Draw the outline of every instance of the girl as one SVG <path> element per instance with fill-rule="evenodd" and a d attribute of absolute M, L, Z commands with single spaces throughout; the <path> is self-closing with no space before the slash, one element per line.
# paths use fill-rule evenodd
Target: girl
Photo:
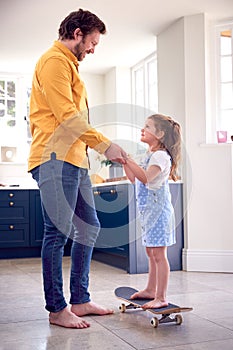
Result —
<path fill-rule="evenodd" d="M 181 149 L 181 136 L 180 125 L 171 118 L 160 114 L 156 114 L 147 118 L 144 128 L 141 131 L 141 141 L 148 144 L 149 148 L 143 157 L 139 166 L 133 160 L 128 158 L 124 168 L 126 175 L 131 182 L 135 182 L 136 190 L 136 198 L 142 230 L 142 241 L 147 253 L 149 260 L 149 271 L 148 282 L 146 288 L 132 295 L 130 299 L 141 298 L 148 298 L 153 300 L 143 305 L 144 309 L 151 308 L 158 308 L 167 306 L 168 304 L 166 297 L 170 268 L 167 256 L 167 247 L 171 245 L 175 244 L 175 229 L 174 214 L 168 182 L 169 177 L 176 182 L 177 178 L 177 170 Z"/>

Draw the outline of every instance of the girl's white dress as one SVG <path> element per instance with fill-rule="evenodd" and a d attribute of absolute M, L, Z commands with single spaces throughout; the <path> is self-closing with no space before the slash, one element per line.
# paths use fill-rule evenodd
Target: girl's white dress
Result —
<path fill-rule="evenodd" d="M 171 159 L 169 154 L 164 150 L 159 150 L 155 152 L 147 152 L 141 159 L 140 166 L 146 169 L 151 165 L 156 165 L 160 167 L 161 173 L 151 182 L 145 185 L 143 183 L 136 179 L 135 183 L 136 189 L 136 198 L 142 230 L 142 244 L 147 247 L 152 247 L 169 246 L 176 243 L 174 209 L 171 202 L 171 196 L 168 181 L 171 165 Z"/>

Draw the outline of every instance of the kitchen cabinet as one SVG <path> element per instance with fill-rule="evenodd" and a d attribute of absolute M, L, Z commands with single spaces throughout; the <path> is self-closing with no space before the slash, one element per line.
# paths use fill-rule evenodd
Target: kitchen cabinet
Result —
<path fill-rule="evenodd" d="M 43 235 L 43 221 L 41 209 L 41 203 L 40 194 L 39 190 L 31 190 L 29 191 L 30 201 L 30 242 L 31 246 L 34 246 L 41 247 L 42 243 Z"/>
<path fill-rule="evenodd" d="M 43 223 L 39 189 L 15 189 L 1 189 L 0 192 L 0 258 L 4 259 L 11 258 L 40 257 L 41 253 L 41 248 L 43 237 Z M 64 255 L 69 255 L 70 253 L 71 242 L 69 239 L 64 250 Z"/>
<path fill-rule="evenodd" d="M 109 185 L 94 187 L 93 189 L 97 214 L 101 227 L 99 235 L 95 245 L 93 256 L 93 258 L 101 261 L 124 269 L 130 273 L 138 273 L 143 272 L 146 268 L 147 262 L 144 251 L 138 243 L 140 233 L 138 229 L 136 214 L 136 208 L 134 194 L 134 186 L 130 184 L 121 184 L 117 185 Z"/>
<path fill-rule="evenodd" d="M 40 256 L 42 238 L 43 234 L 43 225 L 40 204 L 39 190 L 19 189 L 0 189 L 0 258 L 11 258 L 34 257 Z"/>
<path fill-rule="evenodd" d="M 93 186 L 93 190 L 96 208 L 101 227 L 99 235 L 93 253 L 93 258 L 97 260 L 123 269 L 131 274 L 148 272 L 148 260 L 144 248 L 141 243 L 141 232 L 140 223 L 138 218 L 135 197 L 135 187 L 127 181 L 120 181 L 118 182 L 106 183 Z M 41 253 L 41 248 L 43 236 L 43 224 L 40 199 L 40 194 L 38 189 L 8 189 L 0 189 L 0 258 L 8 258 L 39 257 Z M 182 183 L 170 183 L 170 187 L 177 225 L 176 228 L 176 244 L 168 248 L 168 257 L 172 271 L 182 269 L 183 230 Z M 68 240 L 64 251 L 64 255 L 70 255 L 71 240 Z"/>
<path fill-rule="evenodd" d="M 29 194 L 27 190 L 18 191 L 10 190 L 1 190 L 0 193 L 0 247 L 4 248 L 13 247 L 18 247 L 27 246 L 29 243 Z"/>
<path fill-rule="evenodd" d="M 141 229 L 136 206 L 134 185 L 127 183 L 115 185 L 102 184 L 95 186 L 93 189 L 97 213 L 101 226 L 100 232 L 94 249 L 93 258 L 108 264 L 125 269 L 129 273 L 144 273 L 148 272 L 148 260 L 143 246 L 141 242 Z M 168 248 L 168 257 L 170 264 L 171 270 L 182 270 L 183 230 L 182 183 L 171 183 L 170 187 L 176 220 L 176 244 Z"/>

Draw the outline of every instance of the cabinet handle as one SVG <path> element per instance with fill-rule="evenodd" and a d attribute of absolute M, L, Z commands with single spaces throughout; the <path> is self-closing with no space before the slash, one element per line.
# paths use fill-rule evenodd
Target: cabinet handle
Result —
<path fill-rule="evenodd" d="M 94 195 L 99 195 L 100 193 L 100 191 L 94 191 Z"/>
<path fill-rule="evenodd" d="M 9 202 L 9 206 L 12 206 L 10 207 L 14 206 L 14 202 Z"/>
<path fill-rule="evenodd" d="M 14 228 L 14 225 L 10 225 L 9 228 L 11 230 L 15 229 Z"/>
<path fill-rule="evenodd" d="M 111 189 L 110 192 L 111 194 L 115 194 L 117 191 L 115 189 Z"/>
<path fill-rule="evenodd" d="M 9 197 L 11 198 L 14 197 L 14 193 L 9 193 Z"/>

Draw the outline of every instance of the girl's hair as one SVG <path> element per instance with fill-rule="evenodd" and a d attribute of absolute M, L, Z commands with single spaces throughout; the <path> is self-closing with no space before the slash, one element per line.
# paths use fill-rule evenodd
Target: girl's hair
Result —
<path fill-rule="evenodd" d="M 153 120 L 155 127 L 157 131 L 164 131 L 164 136 L 160 139 L 162 148 L 166 149 L 170 156 L 172 161 L 172 164 L 170 174 L 171 179 L 175 181 L 178 179 L 177 170 L 181 155 L 181 128 L 179 124 L 170 117 L 159 114 L 154 114 L 147 118 Z"/>
<path fill-rule="evenodd" d="M 85 11 L 81 9 L 77 11 L 72 12 L 61 22 L 60 27 L 58 32 L 59 34 L 59 39 L 73 39 L 74 37 L 74 31 L 78 28 L 80 29 L 84 36 L 91 33 L 96 30 L 98 30 L 101 34 L 105 34 L 106 32 L 106 28 L 104 23 L 94 14 L 89 11 Z"/>

